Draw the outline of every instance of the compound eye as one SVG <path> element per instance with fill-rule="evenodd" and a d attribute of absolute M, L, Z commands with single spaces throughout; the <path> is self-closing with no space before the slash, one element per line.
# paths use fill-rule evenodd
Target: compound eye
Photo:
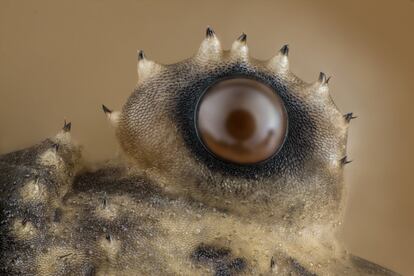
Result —
<path fill-rule="evenodd" d="M 254 164 L 265 160 L 276 154 L 283 144 L 287 130 L 287 114 L 283 102 L 274 90 L 260 82 L 252 79 L 242 78 L 235 78 L 220 81 L 208 88 L 203 95 L 198 104 L 196 119 L 196 127 L 199 138 L 207 150 L 217 157 L 224 160 L 239 164 Z"/>

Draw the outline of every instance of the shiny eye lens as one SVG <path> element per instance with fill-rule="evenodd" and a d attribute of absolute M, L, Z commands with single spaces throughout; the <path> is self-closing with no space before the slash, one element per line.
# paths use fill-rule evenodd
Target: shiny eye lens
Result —
<path fill-rule="evenodd" d="M 201 141 L 208 150 L 219 158 L 238 164 L 251 164 L 266 160 L 278 152 L 284 141 L 287 129 L 287 116 L 285 108 L 281 99 L 271 88 L 255 80 L 244 78 L 234 78 L 218 82 L 207 89 L 198 104 L 196 119 L 197 132 Z"/>

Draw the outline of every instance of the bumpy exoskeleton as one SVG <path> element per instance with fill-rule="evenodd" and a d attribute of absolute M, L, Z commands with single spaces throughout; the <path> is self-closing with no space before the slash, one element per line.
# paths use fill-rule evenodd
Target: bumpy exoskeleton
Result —
<path fill-rule="evenodd" d="M 342 220 L 345 191 L 342 171 L 347 163 L 346 146 L 348 127 L 354 117 L 352 113 L 343 115 L 334 104 L 328 92 L 328 77 L 322 72 L 314 83 L 305 83 L 289 70 L 288 46 L 283 46 L 274 57 L 264 61 L 250 57 L 244 33 L 233 43 L 230 50 L 224 50 L 214 31 L 209 27 L 199 50 L 192 58 L 170 65 L 162 65 L 149 60 L 142 51 L 138 51 L 138 82 L 136 88 L 120 112 L 102 108 L 115 128 L 118 139 L 126 157 L 124 162 L 111 162 L 92 169 L 82 165 L 78 147 L 70 143 L 67 124 L 57 137 L 25 150 L 0 156 L 0 180 L 2 209 L 1 270 L 10 274 L 47 275 L 341 275 L 396 275 L 390 271 L 347 253 L 335 236 Z"/>

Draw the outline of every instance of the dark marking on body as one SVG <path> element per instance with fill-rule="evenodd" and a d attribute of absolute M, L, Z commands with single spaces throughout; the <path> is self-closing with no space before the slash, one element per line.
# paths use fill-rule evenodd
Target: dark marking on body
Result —
<path fill-rule="evenodd" d="M 231 253 L 231 250 L 227 248 L 218 247 L 204 244 L 200 244 L 194 251 L 191 257 L 194 262 L 199 263 L 206 265 L 212 266 L 215 271 L 215 276 L 225 276 L 234 275 L 245 270 L 247 266 L 245 259 L 238 257 L 234 258 Z"/>

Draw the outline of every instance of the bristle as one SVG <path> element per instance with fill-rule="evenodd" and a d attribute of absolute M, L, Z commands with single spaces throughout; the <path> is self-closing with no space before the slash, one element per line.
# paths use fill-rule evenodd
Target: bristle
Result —
<path fill-rule="evenodd" d="M 137 53 L 137 57 L 138 61 L 145 59 L 145 55 L 143 50 L 138 50 Z"/>
<path fill-rule="evenodd" d="M 280 53 L 285 56 L 288 56 L 289 52 L 289 47 L 287 43 L 286 45 L 285 45 L 280 49 Z"/>
<path fill-rule="evenodd" d="M 112 242 L 112 235 L 108 233 L 105 235 L 105 237 L 108 242 Z"/>
<path fill-rule="evenodd" d="M 138 57 L 137 69 L 138 77 L 138 82 L 142 82 L 149 77 L 155 74 L 160 70 L 162 66 L 150 60 L 148 60 L 146 56 L 142 50 L 139 50 L 137 55 Z"/>
<path fill-rule="evenodd" d="M 62 129 L 64 132 L 70 132 L 71 128 L 71 122 L 69 122 L 67 123 L 65 119 L 64 121 L 64 125 Z"/>
<path fill-rule="evenodd" d="M 319 83 L 321 84 L 325 84 L 327 83 L 327 79 L 325 73 L 321 72 L 320 73 L 318 79 Z"/>
<path fill-rule="evenodd" d="M 52 143 L 52 146 L 55 150 L 57 153 L 59 151 L 60 145 L 58 143 L 54 143 L 53 145 Z"/>
<path fill-rule="evenodd" d="M 102 103 L 102 108 L 105 114 L 109 114 L 112 113 L 112 110 L 111 110 L 103 104 Z"/>
<path fill-rule="evenodd" d="M 345 156 L 340 160 L 342 165 L 344 165 L 348 164 L 352 162 L 352 160 L 348 160 L 347 156 Z"/>
<path fill-rule="evenodd" d="M 104 209 L 107 207 L 107 196 L 105 191 L 104 196 L 102 201 L 102 205 Z"/>
<path fill-rule="evenodd" d="M 270 265 L 271 270 L 273 270 L 273 268 L 274 268 L 276 263 L 275 262 L 273 255 L 271 258 Z"/>
<path fill-rule="evenodd" d="M 231 56 L 236 59 L 240 59 L 244 60 L 248 59 L 248 49 L 246 41 L 247 41 L 247 35 L 244 33 L 242 33 L 233 43 L 231 49 Z"/>
<path fill-rule="evenodd" d="M 317 93 L 318 94 L 327 96 L 326 99 L 331 99 L 329 96 L 329 88 L 328 84 L 329 78 L 327 78 L 326 74 L 322 72 L 320 72 L 318 77 L 316 81 L 310 85 L 309 89 L 312 91 Z"/>
<path fill-rule="evenodd" d="M 328 85 L 329 82 L 331 78 L 331 76 L 327 77 L 325 73 L 321 72 L 320 73 L 318 79 L 319 84 L 322 85 Z"/>
<path fill-rule="evenodd" d="M 239 41 L 243 43 L 246 43 L 247 39 L 247 35 L 244 33 L 243 33 L 236 39 Z"/>
<path fill-rule="evenodd" d="M 326 82 L 326 84 L 328 84 L 332 76 L 328 76 L 330 77 L 327 77 Z"/>
<path fill-rule="evenodd" d="M 106 106 L 102 104 L 102 108 L 108 119 L 113 126 L 117 126 L 119 120 L 120 114 L 120 112 L 118 111 L 114 111 L 110 109 Z"/>
<path fill-rule="evenodd" d="M 278 53 L 267 62 L 267 67 L 269 68 L 276 73 L 284 73 L 288 71 L 289 69 L 289 61 L 288 59 L 289 47 L 286 43 L 278 52 Z"/>
<path fill-rule="evenodd" d="M 213 29 L 209 26 L 208 26 L 206 30 L 206 38 L 210 38 L 215 36 L 215 33 Z"/>
<path fill-rule="evenodd" d="M 343 116 L 346 122 L 349 123 L 352 119 L 356 119 L 357 117 L 358 116 L 353 116 L 353 113 L 351 112 L 349 113 L 348 113 L 344 115 Z"/>
<path fill-rule="evenodd" d="M 196 60 L 200 61 L 201 62 L 207 62 L 210 60 L 218 60 L 221 58 L 222 54 L 222 50 L 220 42 L 217 37 L 213 29 L 209 26 L 208 26 L 206 30 L 206 36 L 204 40 L 202 42 L 199 49 L 197 54 L 196 55 Z"/>

